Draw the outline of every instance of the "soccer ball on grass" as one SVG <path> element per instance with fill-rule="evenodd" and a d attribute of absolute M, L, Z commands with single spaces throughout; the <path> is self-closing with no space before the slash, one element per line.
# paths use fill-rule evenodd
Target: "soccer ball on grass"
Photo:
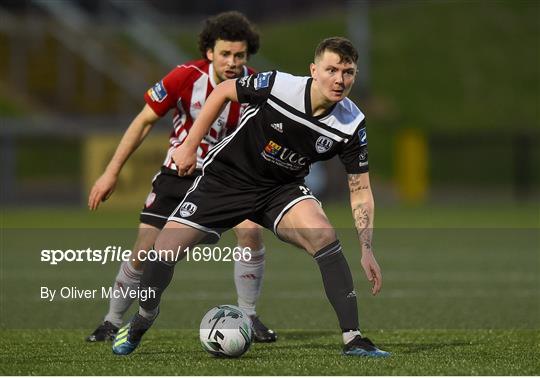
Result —
<path fill-rule="evenodd" d="M 203 347 L 206 351 L 215 356 L 230 357 L 239 357 L 245 353 L 250 347 L 252 340 L 252 334 L 251 321 L 248 315 L 237 306 L 229 305 L 221 305 L 213 308 L 208 311 L 203 318 L 200 325 L 200 340 Z"/>

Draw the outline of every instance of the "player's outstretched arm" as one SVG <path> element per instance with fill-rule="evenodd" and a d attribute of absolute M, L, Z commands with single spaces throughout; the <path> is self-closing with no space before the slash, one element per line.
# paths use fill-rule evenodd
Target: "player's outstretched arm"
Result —
<path fill-rule="evenodd" d="M 133 120 L 125 132 L 114 154 L 102 175 L 95 182 L 90 192 L 88 200 L 88 206 L 90 210 L 96 210 L 101 202 L 107 200 L 114 191 L 120 171 L 130 156 L 138 147 L 143 141 L 150 131 L 153 125 L 160 117 L 146 104 L 141 111 Z"/>
<path fill-rule="evenodd" d="M 360 174 L 349 174 L 348 178 L 350 193 L 351 207 L 362 251 L 361 264 L 369 281 L 373 283 L 372 294 L 375 295 L 379 292 L 382 286 L 382 276 L 380 268 L 374 256 L 372 248 L 373 223 L 374 219 L 374 201 L 371 189 L 369 177 L 369 173 L 364 173 Z"/>
<path fill-rule="evenodd" d="M 238 101 L 236 89 L 236 79 L 231 79 L 220 83 L 214 90 L 207 99 L 199 114 L 182 145 L 177 148 L 173 154 L 173 159 L 178 169 L 178 174 L 182 176 L 192 174 L 196 168 L 196 152 L 199 145 L 213 123 L 221 112 L 228 101 Z"/>

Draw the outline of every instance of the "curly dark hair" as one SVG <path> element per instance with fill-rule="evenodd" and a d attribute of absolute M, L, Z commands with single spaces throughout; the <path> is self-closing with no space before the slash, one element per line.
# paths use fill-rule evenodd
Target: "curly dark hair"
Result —
<path fill-rule="evenodd" d="M 203 29 L 199 35 L 198 45 L 203 58 L 206 58 L 206 53 L 208 49 L 213 49 L 217 40 L 219 39 L 227 41 L 246 41 L 247 45 L 247 51 L 248 55 L 256 54 L 259 48 L 259 34 L 255 27 L 242 13 L 235 11 L 230 11 L 221 13 L 205 20 Z"/>

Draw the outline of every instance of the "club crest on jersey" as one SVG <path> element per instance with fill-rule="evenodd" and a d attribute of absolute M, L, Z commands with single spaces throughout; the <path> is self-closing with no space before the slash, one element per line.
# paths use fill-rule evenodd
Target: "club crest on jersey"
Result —
<path fill-rule="evenodd" d="M 361 128 L 358 132 L 359 139 L 360 141 L 360 145 L 363 146 L 367 144 L 367 134 L 365 126 L 364 128 Z"/>
<path fill-rule="evenodd" d="M 190 202 L 185 202 L 181 205 L 180 210 L 180 216 L 184 218 L 188 217 L 192 215 L 196 212 L 197 208 L 198 207 L 194 204 Z"/>
<path fill-rule="evenodd" d="M 164 86 L 162 81 L 157 83 L 151 88 L 147 91 L 148 96 L 155 102 L 159 102 L 160 104 L 167 96 L 167 92 Z"/>
<path fill-rule="evenodd" d="M 333 141 L 327 137 L 323 136 L 320 136 L 317 140 L 315 144 L 316 151 L 321 154 L 326 152 L 332 147 L 333 143 Z"/>
<path fill-rule="evenodd" d="M 272 74 L 272 72 L 264 72 L 258 74 L 255 80 L 254 86 L 256 91 L 257 89 L 267 88 L 269 85 L 270 78 Z"/>
<path fill-rule="evenodd" d="M 264 150 L 267 153 L 274 156 L 278 154 L 282 147 L 278 144 L 272 141 L 269 141 Z"/>

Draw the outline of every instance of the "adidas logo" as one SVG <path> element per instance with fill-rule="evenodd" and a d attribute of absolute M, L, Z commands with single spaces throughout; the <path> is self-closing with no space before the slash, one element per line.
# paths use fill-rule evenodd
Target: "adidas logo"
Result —
<path fill-rule="evenodd" d="M 196 102 L 191 106 L 195 109 L 201 109 L 202 107 L 201 103 L 198 101 Z"/>
<path fill-rule="evenodd" d="M 277 131 L 281 133 L 283 132 L 283 124 L 281 123 L 272 123 L 269 125 Z"/>
<path fill-rule="evenodd" d="M 356 293 L 354 289 L 353 291 L 352 291 L 348 294 L 346 298 L 354 298 L 356 297 Z"/>

